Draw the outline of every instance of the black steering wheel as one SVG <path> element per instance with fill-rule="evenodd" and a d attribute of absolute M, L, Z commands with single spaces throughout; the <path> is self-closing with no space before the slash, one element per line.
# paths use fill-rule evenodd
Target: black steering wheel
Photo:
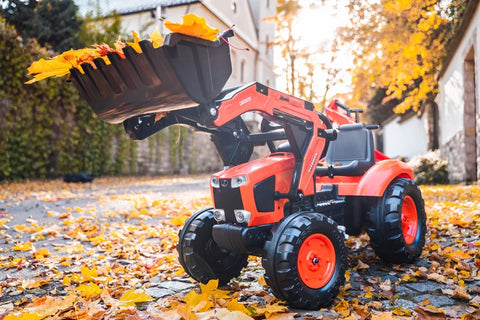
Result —
<path fill-rule="evenodd" d="M 331 140 L 335 140 L 336 136 L 336 134 L 333 134 L 334 137 L 330 139 L 328 134 L 326 134 L 325 139 L 325 143 L 320 159 L 321 159 L 325 157 Z M 333 128 L 331 122 L 323 113 L 317 112 L 317 113 L 319 117 L 325 125 L 327 130 L 331 130 Z"/>

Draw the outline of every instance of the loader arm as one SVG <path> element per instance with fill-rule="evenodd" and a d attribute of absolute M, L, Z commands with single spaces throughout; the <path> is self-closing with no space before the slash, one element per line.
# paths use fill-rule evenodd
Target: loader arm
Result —
<path fill-rule="evenodd" d="M 298 98 L 280 92 L 258 83 L 252 83 L 229 93 L 221 100 L 217 102 L 216 111 L 210 113 L 215 114 L 214 125 L 220 128 L 249 111 L 256 111 L 261 113 L 263 117 L 272 122 L 280 125 L 284 129 L 284 134 L 290 145 L 290 149 L 295 158 L 295 163 L 293 175 L 289 192 L 285 194 L 277 193 L 276 199 L 286 198 L 292 201 L 299 201 L 305 194 L 313 194 L 315 186 L 313 177 L 316 166 L 320 159 L 327 141 L 335 139 L 335 131 L 327 129 L 328 120 L 316 111 L 313 104 Z M 241 131 L 233 131 L 232 135 L 239 141 L 247 141 L 252 140 L 254 136 Z M 273 133 L 262 133 L 266 136 Z"/>

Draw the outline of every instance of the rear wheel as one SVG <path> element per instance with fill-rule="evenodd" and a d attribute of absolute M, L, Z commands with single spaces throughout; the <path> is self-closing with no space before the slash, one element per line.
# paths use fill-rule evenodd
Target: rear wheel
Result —
<path fill-rule="evenodd" d="M 391 183 L 378 203 L 370 209 L 367 215 L 368 217 L 367 233 L 369 234 L 371 244 L 377 255 L 387 262 L 400 263 L 409 263 L 419 257 L 425 244 L 426 222 L 426 216 L 421 192 L 413 180 L 402 178 L 397 178 Z"/>
<path fill-rule="evenodd" d="M 184 227 L 179 233 L 179 242 L 177 245 L 177 249 L 179 256 L 179 261 L 186 273 L 196 280 L 202 283 L 206 283 L 212 279 L 218 279 L 220 285 L 225 285 L 233 278 L 239 276 L 241 271 L 247 264 L 248 255 L 230 252 L 218 247 L 212 236 L 212 229 L 216 222 L 210 207 L 196 213 L 187 220 Z"/>
<path fill-rule="evenodd" d="M 265 271 L 265 278 L 277 298 L 284 300 L 292 307 L 315 310 L 330 305 L 334 298 L 338 295 L 339 289 L 345 280 L 344 276 L 347 264 L 346 258 L 347 254 L 343 233 L 338 230 L 338 225 L 331 219 L 322 214 L 309 212 L 300 212 L 287 217 L 274 232 L 273 238 L 266 246 L 266 253 L 262 260 Z"/>

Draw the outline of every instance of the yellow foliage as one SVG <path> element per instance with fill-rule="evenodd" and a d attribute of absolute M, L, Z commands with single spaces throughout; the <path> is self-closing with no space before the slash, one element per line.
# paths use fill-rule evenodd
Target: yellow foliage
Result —
<path fill-rule="evenodd" d="M 35 313 L 25 312 L 17 315 L 15 314 L 9 314 L 2 319 L 6 320 L 39 320 L 43 318 Z"/>
<path fill-rule="evenodd" d="M 127 42 L 127 44 L 133 48 L 137 53 L 141 53 L 142 51 L 140 45 L 139 46 L 140 37 L 139 37 L 137 32 L 133 31 L 131 31 L 134 37 L 134 42 Z"/>
<path fill-rule="evenodd" d="M 119 306 L 124 308 L 133 307 L 135 306 L 135 303 L 146 302 L 154 300 L 151 296 L 143 292 L 136 292 L 132 289 L 125 292 L 120 299 L 120 304 Z"/>
<path fill-rule="evenodd" d="M 183 16 L 183 23 L 175 23 L 168 20 L 165 21 L 165 27 L 169 29 L 172 33 L 179 33 L 196 37 L 211 41 L 217 40 L 217 35 L 220 31 L 216 28 L 212 28 L 208 26 L 204 18 L 199 17 L 192 13 L 190 13 Z"/>
<path fill-rule="evenodd" d="M 12 247 L 11 249 L 15 251 L 29 251 L 33 249 L 33 246 L 31 242 L 26 242 L 24 243 L 20 243 Z"/>
<path fill-rule="evenodd" d="M 137 32 L 133 31 L 132 32 L 135 41 L 124 43 L 118 40 L 113 44 L 115 48 L 111 48 L 108 44 L 95 44 L 90 48 L 86 48 L 75 50 L 72 49 L 50 59 L 41 59 L 32 63 L 27 72 L 34 77 L 25 84 L 31 84 L 37 81 L 52 77 L 62 77 L 70 74 L 70 70 L 74 68 L 84 73 L 81 64 L 88 63 L 95 69 L 96 67 L 93 60 L 97 58 L 102 58 L 107 65 L 111 63 L 106 55 L 111 52 L 117 53 L 121 58 L 125 58 L 123 52 L 123 48 L 127 45 L 131 46 L 138 54 L 142 52 L 139 42 L 142 41 Z M 165 22 L 166 27 L 172 31 L 193 36 L 212 41 L 216 40 L 219 30 L 209 27 L 206 23 L 205 19 L 192 14 L 188 14 L 183 17 L 183 23 L 179 24 L 168 21 Z M 153 47 L 158 49 L 163 43 L 163 38 L 157 29 L 148 36 Z"/>
<path fill-rule="evenodd" d="M 88 267 L 84 266 L 83 265 L 80 269 L 82 275 L 85 281 L 89 281 L 98 276 L 97 272 L 97 268 L 93 267 L 95 268 L 89 269 Z"/>
<path fill-rule="evenodd" d="M 82 284 L 75 289 L 78 291 L 79 291 L 81 295 L 88 298 L 93 297 L 95 297 L 101 294 L 103 290 L 94 283 L 90 282 L 87 284 Z"/>
<path fill-rule="evenodd" d="M 398 113 L 402 113 L 412 108 L 416 111 L 424 101 L 434 96 L 437 91 L 437 82 L 436 75 L 440 67 L 445 50 L 447 26 L 448 21 L 442 13 L 443 8 L 436 5 L 434 0 L 389 0 L 379 3 L 372 1 L 367 1 L 358 6 L 354 11 L 352 17 L 352 27 L 346 29 L 345 41 L 353 41 L 358 45 L 358 49 L 354 52 L 356 65 L 353 71 L 353 79 L 354 93 L 351 104 L 366 107 L 367 102 L 375 93 L 372 88 L 387 88 L 387 99 L 405 99 L 393 110 Z"/>

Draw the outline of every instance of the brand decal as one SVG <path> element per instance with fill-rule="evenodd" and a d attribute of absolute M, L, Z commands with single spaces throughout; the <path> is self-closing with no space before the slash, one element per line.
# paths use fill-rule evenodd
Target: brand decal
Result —
<path fill-rule="evenodd" d="M 315 165 L 316 159 L 318 155 L 318 153 L 315 153 L 314 157 L 313 158 L 309 167 L 308 172 L 309 174 L 312 170 L 314 165 Z"/>
<path fill-rule="evenodd" d="M 239 105 L 242 106 L 247 103 L 251 101 L 252 99 L 252 97 L 250 96 L 244 99 L 245 100 L 240 101 Z"/>

